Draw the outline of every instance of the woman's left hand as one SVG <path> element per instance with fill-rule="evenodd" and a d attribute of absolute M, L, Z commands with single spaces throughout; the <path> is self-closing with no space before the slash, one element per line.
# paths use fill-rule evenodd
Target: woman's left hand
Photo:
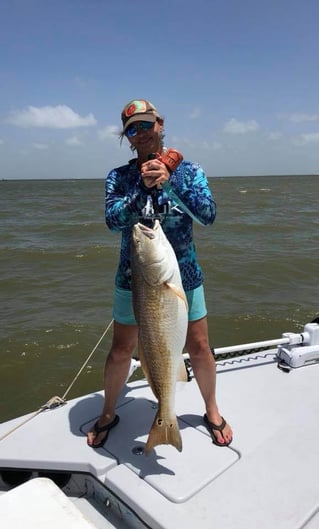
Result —
<path fill-rule="evenodd" d="M 162 184 L 168 181 L 170 174 L 165 164 L 157 159 L 148 160 L 141 165 L 141 175 L 144 184 L 147 188 L 151 188 L 155 186 L 158 188 L 161 188 Z"/>

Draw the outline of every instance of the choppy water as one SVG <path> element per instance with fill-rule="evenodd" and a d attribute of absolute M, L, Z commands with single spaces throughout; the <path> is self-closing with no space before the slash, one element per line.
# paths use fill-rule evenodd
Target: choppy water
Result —
<path fill-rule="evenodd" d="M 62 395 L 78 370 L 93 348 L 111 319 L 114 274 L 118 258 L 120 235 L 112 233 L 104 225 L 104 180 L 45 180 L 41 181 L 0 181 L 1 258 L 0 265 L 1 303 L 0 366 L 0 421 L 37 408 L 53 395 Z M 212 227 L 195 227 L 198 254 L 204 271 L 211 344 L 216 347 L 280 337 L 282 332 L 299 331 L 318 314 L 318 283 L 319 221 L 318 210 L 319 176 L 282 176 L 278 177 L 242 177 L 209 179 L 217 202 L 217 219 Z M 70 393 L 70 399 L 84 392 L 101 389 L 104 358 L 110 344 L 109 333 Z"/>

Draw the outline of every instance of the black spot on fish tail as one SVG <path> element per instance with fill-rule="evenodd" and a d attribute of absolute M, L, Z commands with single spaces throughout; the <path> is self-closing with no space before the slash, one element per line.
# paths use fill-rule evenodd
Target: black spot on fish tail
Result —
<path fill-rule="evenodd" d="M 153 422 L 145 448 L 145 454 L 148 455 L 151 450 L 158 445 L 169 444 L 175 447 L 178 451 L 182 452 L 182 441 L 179 429 L 177 418 L 175 416 L 174 418 L 170 417 L 169 420 L 165 420 L 161 417 L 158 412 Z"/>

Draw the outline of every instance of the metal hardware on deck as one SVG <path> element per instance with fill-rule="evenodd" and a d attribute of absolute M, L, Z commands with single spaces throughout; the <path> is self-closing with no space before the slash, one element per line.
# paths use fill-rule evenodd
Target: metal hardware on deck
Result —
<path fill-rule="evenodd" d="M 41 410 L 50 410 L 55 409 L 55 408 L 66 404 L 66 401 L 62 398 L 58 396 L 55 396 L 50 399 L 45 404 L 41 406 Z"/>
<path fill-rule="evenodd" d="M 141 446 L 137 446 L 132 449 L 132 453 L 139 456 L 144 454 L 144 448 Z"/>

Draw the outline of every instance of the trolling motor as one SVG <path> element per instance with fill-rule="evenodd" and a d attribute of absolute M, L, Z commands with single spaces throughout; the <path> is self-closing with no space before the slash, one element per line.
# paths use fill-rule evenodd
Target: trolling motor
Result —
<path fill-rule="evenodd" d="M 319 362 L 319 318 L 316 318 L 313 322 L 309 323 L 304 326 L 304 330 L 301 334 L 289 333 L 285 333 L 281 336 L 288 339 L 288 343 L 279 345 L 277 352 L 278 363 L 278 367 L 286 371 L 290 371 L 291 368 L 297 368 L 314 363 Z"/>

